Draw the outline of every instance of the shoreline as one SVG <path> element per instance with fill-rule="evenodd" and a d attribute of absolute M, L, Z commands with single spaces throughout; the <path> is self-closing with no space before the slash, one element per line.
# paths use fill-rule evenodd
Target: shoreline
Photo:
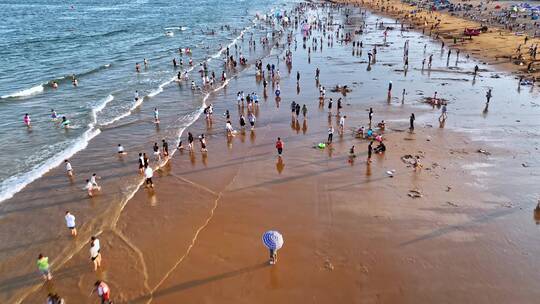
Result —
<path fill-rule="evenodd" d="M 284 94 L 281 102 L 275 101 L 272 93 L 260 106 L 260 115 L 254 135 L 246 133 L 228 141 L 222 130 L 224 119 L 220 113 L 235 106 L 235 92 L 246 87 L 253 88 L 254 71 L 252 65 L 235 77 L 224 91 L 211 97 L 216 106 L 215 123 L 209 128 L 199 116 L 191 130 L 208 134 L 210 153 L 187 158 L 185 152 L 156 172 L 156 190 L 152 193 L 140 188 L 118 216 L 119 224 L 101 238 L 104 245 L 105 269 L 100 275 L 110 283 L 116 301 L 142 303 L 198 302 L 202 300 L 233 302 L 264 298 L 273 301 L 296 303 L 309 295 L 317 302 L 346 301 L 363 298 L 367 301 L 403 302 L 454 300 L 488 302 L 497 299 L 528 300 L 534 291 L 524 294 L 509 290 L 497 290 L 492 287 L 504 283 L 512 265 L 524 266 L 512 258 L 508 264 L 485 269 L 481 259 L 493 261 L 508 257 L 506 252 L 488 250 L 478 253 L 477 242 L 490 249 L 501 241 L 497 235 L 489 234 L 497 223 L 475 226 L 476 221 L 520 211 L 505 206 L 506 198 L 478 192 L 476 176 L 467 176 L 464 165 L 486 161 L 486 156 L 474 152 L 481 146 L 461 146 L 471 140 L 453 131 L 422 126 L 413 135 L 398 131 L 407 128 L 402 116 L 409 111 L 434 113 L 408 95 L 402 110 L 394 99 L 387 106 L 373 90 L 384 90 L 385 83 L 363 94 L 359 84 L 352 86 L 353 92 L 346 100 L 347 126 L 365 125 L 367 103 L 357 103 L 367 95 L 372 95 L 376 113 L 393 125 L 387 132 L 388 150 L 384 156 L 376 156 L 372 166 L 365 166 L 365 142 L 347 136 L 338 137 L 332 149 L 320 151 L 308 147 L 326 137 L 326 108 L 316 109 L 317 91 L 313 85 L 315 63 L 328 65 L 323 68 L 322 80 L 329 88 L 336 81 L 326 75 L 340 75 L 340 83 L 352 83 L 354 76 L 347 76 L 347 66 L 340 66 L 339 57 L 349 53 L 347 45 L 336 45 L 329 56 L 326 50 L 313 54 L 307 65 L 305 51 L 295 51 L 294 64 L 303 67 L 300 93 L 295 94 L 294 74 L 283 73 L 281 84 Z M 78 288 L 92 283 L 96 276 L 90 271 L 85 251 L 81 250 L 59 271 L 57 286 L 64 296 L 86 302 Z M 275 268 L 263 265 L 267 255 L 260 242 L 260 234 L 269 227 L 284 231 L 285 245 L 280 252 L 280 262 Z M 425 170 L 416 176 L 400 159 L 401 155 L 419 151 L 424 153 Z M 296 99 L 309 103 L 308 120 L 295 122 L 288 119 L 289 102 Z M 272 162 L 274 139 L 281 135 L 286 140 L 285 164 Z M 358 157 L 353 164 L 347 162 L 347 152 L 351 144 L 358 144 Z M 466 274 L 468 280 L 489 282 L 468 290 L 462 290 Z M 435 284 L 425 291 L 414 287 L 418 284 L 440 281 L 450 283 L 448 287 Z M 408 190 L 421 189 L 424 198 L 408 198 Z M 33 293 L 26 302 L 38 301 L 42 293 Z M 383 172 L 397 168 L 395 177 L 389 177 Z M 479 299 L 474 295 L 487 292 L 493 296 Z M 461 295 L 449 295 L 455 289 L 462 291 Z M 478 270 L 479 274 L 469 275 L 468 269 Z M 449 151 L 461 151 L 457 159 Z M 502 154 L 495 148 L 489 149 L 495 154 Z M 522 283 L 522 276 L 512 278 Z M 358 59 L 345 59 L 345 64 Z M 504 248 L 516 253 L 516 248 Z M 423 270 L 417 273 L 420 264 Z"/>
<path fill-rule="evenodd" d="M 496 26 L 470 40 L 463 35 L 463 29 L 468 28 L 481 28 L 481 23 L 457 16 L 453 16 L 445 11 L 434 11 L 428 12 L 424 9 L 409 5 L 399 0 L 385 0 L 388 4 L 381 6 L 380 0 L 335 0 L 331 2 L 359 5 L 373 11 L 412 26 L 412 30 L 421 32 L 437 41 L 444 41 L 445 46 L 454 49 L 458 49 L 466 53 L 473 55 L 489 66 L 498 66 L 519 76 L 536 78 L 540 70 L 538 69 L 531 73 L 527 72 L 527 62 L 537 62 L 524 55 L 524 64 L 520 65 L 513 63 L 511 59 L 517 59 L 515 56 L 517 47 L 522 46 L 526 47 L 532 44 L 538 44 L 540 41 L 539 37 L 529 37 L 528 44 L 524 45 L 524 36 L 518 36 L 506 29 Z M 458 38 L 458 43 L 454 43 L 454 37 Z M 435 24 L 439 26 L 430 30 Z M 421 10 L 413 14 L 409 12 Z"/>

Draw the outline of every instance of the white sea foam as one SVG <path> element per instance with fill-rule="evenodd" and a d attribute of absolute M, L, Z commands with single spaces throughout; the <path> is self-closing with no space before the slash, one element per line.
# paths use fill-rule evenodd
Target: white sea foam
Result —
<path fill-rule="evenodd" d="M 13 98 L 23 98 L 37 94 L 38 94 L 44 91 L 44 88 L 43 84 L 40 84 L 30 88 L 21 90 L 11 94 L 1 96 L 0 98 L 2 99 Z"/>
<path fill-rule="evenodd" d="M 97 116 L 106 106 L 109 103 L 113 100 L 114 100 L 114 96 L 110 94 L 111 95 L 109 95 L 98 103 L 96 107 L 92 108 L 92 115 L 93 123 L 92 128 L 97 122 Z"/>

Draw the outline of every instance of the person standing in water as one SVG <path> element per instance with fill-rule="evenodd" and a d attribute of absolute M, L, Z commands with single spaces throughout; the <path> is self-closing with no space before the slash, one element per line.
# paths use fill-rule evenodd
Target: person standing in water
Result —
<path fill-rule="evenodd" d="M 145 167 L 144 171 L 145 177 L 145 182 L 146 186 L 152 188 L 154 187 L 152 179 L 153 175 L 153 171 L 151 167 L 150 166 L 146 164 Z"/>
<path fill-rule="evenodd" d="M 38 255 L 37 262 L 37 267 L 45 281 L 49 281 L 53 278 L 52 277 L 50 270 L 49 262 L 48 261 L 48 257 L 43 256 L 41 253 Z"/>
<path fill-rule="evenodd" d="M 99 241 L 97 238 L 93 237 L 92 238 L 90 242 L 90 256 L 94 266 L 94 271 L 97 271 L 98 268 L 101 268 L 101 258 Z"/>
<path fill-rule="evenodd" d="M 308 112 L 307 108 L 305 104 L 303 104 L 302 109 L 302 113 L 304 120 L 307 116 L 307 112 Z"/>
<path fill-rule="evenodd" d="M 330 144 L 332 143 L 333 137 L 334 129 L 332 125 L 330 125 L 328 129 L 328 138 L 327 143 Z"/>
<path fill-rule="evenodd" d="M 104 282 L 100 280 L 96 281 L 94 285 L 94 289 L 92 293 L 95 291 L 101 301 L 101 304 L 112 304 L 112 302 L 110 299 L 110 289 L 108 285 Z"/>
<path fill-rule="evenodd" d="M 280 157 L 281 159 L 282 155 L 284 146 L 284 144 L 280 137 L 278 137 L 276 143 L 276 148 L 278 153 L 278 157 Z"/>
<path fill-rule="evenodd" d="M 66 225 L 69 230 L 70 230 L 72 236 L 75 237 L 77 236 L 77 231 L 75 221 L 75 216 L 70 213 L 70 211 L 66 211 L 65 216 Z"/>
<path fill-rule="evenodd" d="M 415 117 L 414 113 L 411 113 L 409 121 L 410 121 L 410 131 L 413 132 L 414 130 L 414 125 Z"/>
<path fill-rule="evenodd" d="M 164 140 L 166 139 L 162 139 L 162 145 L 163 153 L 163 157 L 166 158 L 169 156 L 168 145 L 168 143 Z"/>
<path fill-rule="evenodd" d="M 64 163 L 65 161 L 66 172 L 69 177 L 72 177 L 73 175 L 73 170 L 72 166 L 67 158 L 66 160 L 65 158 Z"/>
<path fill-rule="evenodd" d="M 124 147 L 120 144 L 118 144 L 118 146 L 117 151 L 118 155 L 122 156 L 123 155 L 127 155 L 127 152 L 125 152 Z"/>
<path fill-rule="evenodd" d="M 159 124 L 160 123 L 159 118 L 159 112 L 157 108 L 154 108 L 154 122 L 155 124 Z"/>
<path fill-rule="evenodd" d="M 251 130 L 254 130 L 256 118 L 254 114 L 253 113 L 249 113 L 248 115 L 248 119 L 251 127 Z"/>
<path fill-rule="evenodd" d="M 93 192 L 94 188 L 92 182 L 88 179 L 86 179 L 86 185 L 84 189 L 88 191 L 87 192 L 89 196 L 89 197 L 93 197 Z"/>
<path fill-rule="evenodd" d="M 492 97 L 492 90 L 491 88 L 487 91 L 486 96 L 486 104 L 489 104 L 490 100 Z"/>
<path fill-rule="evenodd" d="M 373 114 L 373 109 L 370 107 L 368 115 L 369 117 L 369 124 L 371 127 L 373 115 L 374 113 Z"/>
<path fill-rule="evenodd" d="M 193 144 L 194 138 L 191 132 L 188 132 L 188 145 L 190 152 L 193 152 Z"/>
<path fill-rule="evenodd" d="M 371 160 L 373 148 L 372 147 L 373 141 L 371 141 L 368 145 L 368 153 L 367 162 L 368 164 L 372 162 Z"/>
<path fill-rule="evenodd" d="M 342 116 L 339 121 L 339 128 L 340 134 L 344 135 L 344 129 L 345 119 L 347 118 L 346 116 Z"/>
<path fill-rule="evenodd" d="M 156 161 L 161 161 L 161 156 L 158 144 L 156 143 L 158 142 L 155 142 L 153 148 L 153 153 Z"/>

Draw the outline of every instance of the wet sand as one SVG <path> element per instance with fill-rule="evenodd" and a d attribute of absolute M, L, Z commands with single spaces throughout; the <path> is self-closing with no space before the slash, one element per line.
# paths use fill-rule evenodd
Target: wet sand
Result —
<path fill-rule="evenodd" d="M 532 154 L 538 142 L 538 134 L 517 135 L 505 130 L 516 128 L 496 113 L 519 111 L 531 111 L 531 118 L 519 116 L 534 129 L 535 107 L 493 105 L 487 117 L 481 115 L 484 86 L 496 82 L 502 89 L 514 84 L 511 77 L 493 80 L 486 76 L 479 78 L 477 87 L 465 73 L 466 81 L 456 80 L 456 72 L 444 65 L 445 58 L 439 58 L 430 75 L 412 67 L 408 74 L 399 71 L 401 46 L 408 37 L 393 35 L 389 46 L 380 48 L 377 62 L 368 74 L 364 60 L 371 43 L 379 42 L 381 33 L 373 28 L 362 37 L 366 44 L 363 55 L 351 54 L 351 46 L 334 42 L 334 46 L 313 51 L 309 60 L 299 35 L 290 75 L 280 60 L 282 101 L 278 103 L 269 87 L 267 100 L 262 98 L 262 85 L 256 82 L 252 65 L 230 82 L 227 88 L 209 97 L 216 107 L 211 129 L 202 118 L 188 129 L 194 134 L 207 133 L 209 154 L 205 157 L 197 150 L 192 157 L 187 151 L 176 153 L 171 161 L 154 175 L 155 190 L 141 188 L 124 206 L 105 208 L 121 194 L 107 191 L 93 199 L 62 199 L 63 195 L 80 189 L 66 187 L 62 168 L 50 173 L 3 206 L 2 223 L 26 223 L 25 229 L 2 231 L 2 238 L 11 240 L 1 248 L 1 299 L 18 299 L 25 293 L 23 303 L 42 302 L 48 288 L 56 290 L 70 303 L 94 303 L 98 300 L 87 296 L 96 277 L 108 281 L 115 302 L 136 303 L 217 302 L 234 303 L 273 302 L 420 303 L 447 302 L 504 303 L 533 303 L 540 293 L 535 290 L 538 247 L 533 216 L 537 160 Z M 229 108 L 236 129 L 239 111 L 236 105 L 236 91 L 257 91 L 261 97 L 256 130 L 227 140 L 222 113 Z M 374 156 L 370 166 L 366 162 L 368 141 L 353 138 L 351 129 L 366 124 L 368 107 L 374 107 L 376 123 L 383 119 L 389 124 L 385 133 L 387 153 Z M 353 91 L 344 98 L 343 114 L 347 115 L 345 135 L 337 135 L 336 103 L 329 119 L 327 107 L 319 108 L 314 68 L 321 67 L 321 82 L 335 102 L 341 96 L 328 90 L 335 84 L 349 84 Z M 41 285 L 34 268 L 34 255 L 51 244 L 57 249 L 44 254 L 63 257 L 63 264 L 53 263 L 54 283 Z M 278 229 L 286 239 L 275 266 L 267 266 L 268 253 L 260 241 L 264 230 Z M 436 120 L 440 111 L 422 103 L 423 95 L 431 96 L 433 88 L 452 101 L 449 121 L 441 127 Z M 100 232 L 104 270 L 93 274 L 84 236 Z M 69 207 L 83 224 L 81 237 L 74 242 L 68 236 L 61 214 Z M 308 106 L 308 119 L 291 120 L 289 107 L 292 100 Z M 312 147 L 326 139 L 329 121 L 336 129 L 332 149 L 319 150 Z M 424 167 L 419 173 L 401 160 L 402 155 L 421 155 Z M 278 162 L 274 145 L 278 135 L 286 142 L 283 163 Z M 32 191 L 58 196 L 58 200 L 41 206 Z M 533 141 L 530 150 L 520 150 L 508 143 L 523 137 Z M 409 134 L 407 118 L 412 111 L 418 116 L 415 132 Z M 394 97 L 386 101 L 387 78 L 394 80 Z M 130 163 L 117 165 L 130 173 L 136 169 L 132 154 Z M 347 150 L 354 144 L 358 156 L 350 164 Z M 475 62 L 460 62 L 458 71 L 467 71 Z M 521 99 L 534 100 L 536 92 L 521 92 Z M 299 93 L 296 86 L 295 70 L 302 71 Z M 331 10 L 337 20 L 343 22 L 344 11 Z M 505 143 L 491 141 L 493 132 L 498 132 Z M 517 96 L 515 91 L 507 90 L 496 97 Z M 411 190 L 421 191 L 421 199 L 408 196 Z M 400 88 L 407 88 L 406 100 L 401 100 Z M 425 41 L 420 41 L 413 48 L 419 53 Z M 24 235 L 44 237 L 39 242 Z M 487 148 L 491 156 L 476 152 Z M 15 205 L 33 197 L 28 205 Z M 393 177 L 388 177 L 387 170 L 396 170 Z M 115 137 L 105 144 L 114 147 Z M 439 47 L 431 42 L 430 51 Z M 530 167 L 519 167 L 525 161 Z"/>

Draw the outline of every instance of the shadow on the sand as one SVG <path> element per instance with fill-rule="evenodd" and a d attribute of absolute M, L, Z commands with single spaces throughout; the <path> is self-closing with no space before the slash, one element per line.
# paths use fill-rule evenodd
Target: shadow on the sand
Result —
<path fill-rule="evenodd" d="M 405 246 L 432 239 L 457 231 L 465 230 L 473 227 L 490 221 L 513 213 L 521 210 L 518 205 L 513 208 L 499 210 L 486 214 L 481 215 L 474 218 L 466 222 L 461 224 L 451 225 L 438 229 L 414 239 L 401 243 L 399 247 Z"/>
<path fill-rule="evenodd" d="M 226 279 L 230 278 L 251 272 L 270 266 L 267 262 L 265 262 L 235 270 L 219 274 L 205 278 L 201 279 L 197 279 L 181 283 L 162 290 L 156 291 L 152 296 L 148 295 L 145 295 L 133 300 L 132 303 L 143 303 L 147 302 L 151 298 L 156 298 L 170 294 L 210 283 L 217 281 Z"/>

